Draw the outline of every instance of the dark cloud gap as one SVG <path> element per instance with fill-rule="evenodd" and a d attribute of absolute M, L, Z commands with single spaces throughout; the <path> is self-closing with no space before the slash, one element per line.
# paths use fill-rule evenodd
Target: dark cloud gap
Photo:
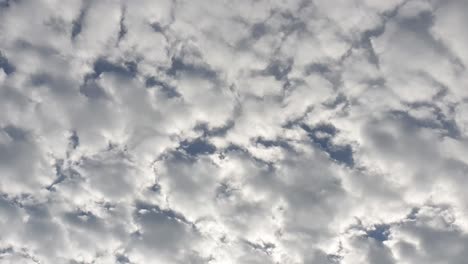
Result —
<path fill-rule="evenodd" d="M 157 183 L 153 184 L 149 189 L 151 191 L 155 193 L 159 193 L 157 194 L 161 193 L 161 189 L 162 189 L 161 185 Z"/>
<path fill-rule="evenodd" d="M 77 181 L 83 180 L 83 176 L 76 170 L 71 167 L 65 167 L 65 162 L 63 159 L 59 159 L 55 162 L 54 166 L 56 177 L 56 179 L 48 186 L 45 188 L 49 191 L 55 191 L 56 187 L 55 186 L 65 181 L 66 180 L 79 180 Z"/>
<path fill-rule="evenodd" d="M 12 211 L 22 207 L 21 202 L 20 204 L 17 200 L 13 199 L 6 194 L 2 193 L 0 193 L 0 209 L 5 210 L 10 210 Z"/>
<path fill-rule="evenodd" d="M 149 25 L 155 33 L 161 34 L 168 42 L 172 42 L 170 38 L 169 37 L 169 30 L 174 18 L 172 17 L 171 16 L 171 20 L 168 24 L 164 25 L 159 22 L 153 22 L 149 24 Z"/>
<path fill-rule="evenodd" d="M 196 139 L 191 141 L 189 140 L 183 140 L 180 144 L 179 148 L 183 150 L 188 154 L 191 156 L 205 155 L 212 154 L 216 151 L 216 147 L 207 141 L 203 139 L 199 138 Z"/>
<path fill-rule="evenodd" d="M 15 47 L 21 50 L 37 53 L 43 57 L 47 57 L 49 56 L 53 57 L 60 56 L 60 52 L 57 48 L 45 45 L 42 45 L 38 43 L 34 43 L 29 40 L 23 39 L 24 38 L 20 38 L 14 41 L 14 43 Z"/>
<path fill-rule="evenodd" d="M 0 0 L 0 9 L 5 8 L 5 9 L 11 7 L 13 3 L 17 3 L 21 1 L 19 0 Z"/>
<path fill-rule="evenodd" d="M 136 77 L 138 70 L 138 64 L 133 61 L 126 61 L 120 64 L 112 62 L 102 57 L 97 59 L 94 63 L 93 68 L 93 73 L 90 73 L 85 76 L 83 84 L 80 87 L 80 93 L 87 97 L 91 99 L 104 99 L 108 98 L 108 96 L 104 89 L 98 84 L 97 79 L 104 73 L 110 73 L 120 78 L 127 79 L 131 79 Z"/>
<path fill-rule="evenodd" d="M 301 128 L 307 132 L 309 137 L 317 146 L 328 154 L 330 158 L 338 162 L 346 164 L 348 166 L 353 167 L 354 165 L 353 150 L 351 145 L 337 145 L 333 144 L 331 139 L 338 133 L 338 130 L 331 124 L 322 123 L 312 128 L 304 124 L 301 124 Z"/>
<path fill-rule="evenodd" d="M 277 81 L 287 79 L 287 77 L 291 70 L 292 70 L 293 60 L 280 61 L 278 60 L 274 60 L 263 70 L 259 73 L 265 76 L 270 76 L 270 75 L 274 76 Z"/>
<path fill-rule="evenodd" d="M 407 125 L 414 128 L 426 128 L 435 129 L 443 131 L 445 136 L 448 136 L 454 138 L 460 138 L 461 134 L 460 130 L 454 120 L 447 119 L 447 118 L 442 112 L 439 108 L 433 105 L 427 105 L 433 108 L 436 116 L 436 120 L 422 119 L 418 119 L 412 116 L 408 113 L 404 111 L 398 110 L 394 110 L 389 112 L 390 115 L 402 121 Z M 425 105 L 427 104 L 420 104 Z"/>
<path fill-rule="evenodd" d="M 15 141 L 27 141 L 29 137 L 29 132 L 19 127 L 11 125 L 6 125 L 8 126 L 3 127 L 3 131 L 12 139 Z"/>
<path fill-rule="evenodd" d="M 2 260 L 6 257 L 11 256 L 19 256 L 23 261 L 26 259 L 32 261 L 33 263 L 40 264 L 41 262 L 33 255 L 28 252 L 27 248 L 22 247 L 20 248 L 16 248 L 16 249 L 10 246 L 4 248 L 0 248 L 0 260 Z M 22 262 L 20 263 L 24 263 L 26 262 Z"/>
<path fill-rule="evenodd" d="M 274 140 L 265 139 L 261 137 L 260 137 L 253 140 L 255 144 L 258 144 L 268 148 L 269 147 L 281 147 L 281 148 L 293 151 L 291 147 L 288 143 L 289 142 L 278 140 L 280 139 Z"/>
<path fill-rule="evenodd" d="M 62 75 L 51 72 L 38 72 L 32 73 L 29 77 L 29 81 L 32 86 L 40 87 L 45 89 L 50 92 L 54 93 L 57 97 L 67 98 L 71 96 L 75 96 L 77 91 L 76 90 L 77 83 L 73 80 L 67 76 Z"/>
<path fill-rule="evenodd" d="M 137 231 L 132 232 L 130 235 L 131 238 L 139 240 L 142 239 L 142 235 L 143 235 L 141 231 L 139 230 L 135 230 Z"/>
<path fill-rule="evenodd" d="M 195 76 L 214 81 L 218 80 L 218 75 L 216 71 L 212 70 L 208 65 L 201 65 L 184 62 L 182 58 L 173 57 L 171 60 L 171 67 L 165 72 L 171 76 L 176 76 L 179 74 L 185 74 Z"/>
<path fill-rule="evenodd" d="M 68 25 L 66 21 L 61 17 L 52 17 L 48 19 L 44 24 L 53 31 L 58 34 L 68 34 Z"/>
<path fill-rule="evenodd" d="M 241 153 L 249 157 L 252 161 L 256 162 L 259 166 L 265 168 L 268 172 L 273 173 L 275 169 L 274 163 L 272 162 L 266 161 L 262 159 L 258 158 L 250 153 L 248 150 L 238 145 L 234 144 L 230 144 L 220 152 L 220 158 L 224 159 L 223 158 L 226 156 L 226 153 Z"/>
<path fill-rule="evenodd" d="M 312 73 L 319 73 L 323 75 L 328 75 L 332 73 L 332 71 L 328 65 L 321 63 L 311 63 L 305 67 L 305 73 L 308 75 Z"/>
<path fill-rule="evenodd" d="M 390 20 L 397 16 L 400 9 L 403 6 L 409 1 L 405 0 L 398 4 L 394 9 L 385 11 L 381 14 L 382 20 L 383 18 L 382 24 L 374 28 L 367 30 L 362 33 L 360 39 L 352 46 L 365 48 L 368 52 L 367 56 L 370 63 L 374 64 L 378 68 L 380 68 L 380 61 L 378 55 L 376 54 L 371 41 L 373 37 L 374 39 L 384 34 L 385 30 L 386 30 L 387 24 Z"/>
<path fill-rule="evenodd" d="M 374 79 L 369 79 L 365 81 L 369 87 L 385 87 L 385 86 L 387 82 L 385 79 L 386 78 L 372 78 Z"/>
<path fill-rule="evenodd" d="M 399 19 L 397 20 L 401 27 L 408 30 L 419 33 L 422 32 L 429 33 L 428 31 L 434 24 L 434 18 L 435 20 L 433 13 L 429 11 L 420 12 L 417 16 L 407 17 L 403 19 Z"/>
<path fill-rule="evenodd" d="M 401 18 L 396 20 L 396 21 L 400 27 L 412 32 L 414 34 L 419 38 L 429 44 L 437 51 L 444 55 L 449 57 L 453 61 L 459 61 L 459 58 L 456 57 L 446 45 L 446 44 L 434 37 L 433 33 L 431 33 L 431 29 L 434 25 L 435 21 L 435 17 L 433 13 L 429 11 L 422 11 L 416 16 Z"/>
<path fill-rule="evenodd" d="M 364 31 L 361 36 L 361 43 L 364 43 L 365 41 L 365 45 L 371 44 L 370 43 L 372 38 L 375 38 L 381 36 L 385 31 L 386 27 L 386 23 L 385 22 L 380 25 L 374 28 Z"/>
<path fill-rule="evenodd" d="M 55 170 L 55 173 L 57 177 L 50 185 L 45 188 L 49 191 L 55 191 L 55 185 L 60 183 L 64 181 L 66 178 L 65 174 L 64 174 L 62 169 L 64 161 L 61 159 L 60 159 L 56 161 L 54 166 Z"/>
<path fill-rule="evenodd" d="M 137 201 L 135 205 L 136 209 L 136 213 L 135 211 L 137 217 L 141 217 L 141 215 L 140 211 L 142 210 L 146 210 L 150 212 L 152 212 L 165 217 L 169 219 L 184 223 L 189 225 L 193 228 L 195 228 L 195 226 L 192 222 L 188 221 L 186 217 L 181 213 L 173 210 L 171 209 L 163 209 L 157 205 L 155 205 L 147 203 L 141 201 Z"/>
<path fill-rule="evenodd" d="M 31 203 L 25 202 L 22 207 L 32 219 L 39 220 L 50 220 L 51 214 L 47 203 L 41 203 L 37 202 Z"/>
<path fill-rule="evenodd" d="M 79 14 L 77 18 L 72 22 L 71 39 L 74 40 L 82 31 L 84 21 L 87 10 L 87 7 L 85 7 L 81 9 Z"/>
<path fill-rule="evenodd" d="M 4 54 L 0 51 L 0 68 L 8 75 L 12 74 L 16 71 L 16 67 L 10 62 Z"/>
<path fill-rule="evenodd" d="M 127 78 L 134 78 L 138 71 L 138 66 L 137 62 L 133 61 L 126 61 L 121 64 L 112 62 L 106 59 L 101 57 L 94 62 L 93 68 L 94 72 L 91 76 L 95 78 L 99 77 L 103 73 L 112 73 L 120 77 Z"/>
<path fill-rule="evenodd" d="M 123 153 L 124 152 L 126 151 L 126 147 L 124 145 L 123 147 L 121 146 L 117 143 L 110 141 L 109 141 L 107 145 L 107 146 L 106 150 L 109 151 L 115 151 L 119 149 L 120 148 L 122 148 Z"/>
<path fill-rule="evenodd" d="M 450 202 L 444 209 L 441 200 L 461 202 L 432 191 L 441 184 L 463 196 L 464 173 L 468 170 L 463 154 L 467 143 L 463 84 L 465 72 L 461 33 L 465 18 L 454 9 L 465 8 L 461 0 L 418 3 L 410 0 L 385 3 L 362 1 L 335 6 L 325 1 L 252 1 L 210 5 L 174 0 L 159 3 L 126 1 L 96 6 L 89 0 L 49 7 L 47 1 L 0 0 L 0 21 L 4 22 L 5 47 L 0 49 L 0 72 L 5 71 L 5 89 L 0 89 L 0 111 L 7 112 L 0 122 L 0 201 L 0 226 L 4 224 L 0 262 L 74 263 L 111 262 L 126 264 L 141 262 L 182 263 L 234 262 L 257 263 L 284 261 L 337 264 L 356 261 L 376 263 L 453 261 L 463 263 L 463 244 L 467 242 L 459 207 Z M 278 96 L 276 87 L 263 87 L 264 97 L 248 90 L 256 77 L 266 77 L 283 87 Z M 316 77 L 333 88 L 314 90 L 307 77 Z M 409 92 L 392 84 L 406 81 L 425 85 Z M 152 44 L 139 35 L 147 33 L 167 41 Z M 406 211 L 380 210 L 379 205 L 386 202 Z M 88 30 L 111 26 L 112 30 L 88 34 Z M 320 246 L 332 241 L 340 244 L 326 250 Z M 43 15 L 27 17 L 31 10 L 39 10 Z M 359 222 L 344 230 L 354 216 Z M 144 99 L 155 94 L 158 104 Z M 18 33 L 7 27 L 18 22 Z M 84 75 L 82 63 L 90 63 Z M 434 250 L 445 245 L 451 250 Z M 235 89 L 245 83 L 246 89 Z M 116 89 L 120 84 L 129 89 Z"/>
<path fill-rule="evenodd" d="M 280 16 L 288 22 L 281 25 L 280 31 L 284 33 L 286 37 L 287 36 L 296 31 L 301 32 L 305 32 L 303 31 L 307 30 L 307 26 L 305 22 L 301 20 L 301 18 L 296 16 L 293 12 L 288 11 L 286 12 L 282 12 L 281 11 Z"/>
<path fill-rule="evenodd" d="M 162 25 L 158 22 L 155 22 L 150 24 L 152 29 L 156 32 L 159 33 L 164 33 L 166 29 L 166 27 Z"/>
<path fill-rule="evenodd" d="M 306 75 L 317 74 L 329 81 L 337 91 L 338 88 L 342 82 L 341 72 L 337 71 L 332 68 L 333 65 L 329 65 L 324 63 L 313 63 L 306 65 L 304 68 L 304 74 Z"/>
<path fill-rule="evenodd" d="M 0 254 L 11 253 L 13 253 L 13 249 L 10 245 L 9 247 L 1 248 L 0 249 Z"/>
<path fill-rule="evenodd" d="M 80 88 L 79 92 L 83 95 L 90 99 L 104 99 L 108 98 L 108 96 L 104 89 L 98 84 L 94 78 L 85 78 L 85 79 L 84 83 L 80 86 Z"/>
<path fill-rule="evenodd" d="M 218 137 L 225 136 L 228 131 L 234 127 L 235 123 L 234 121 L 230 120 L 224 125 L 225 126 L 211 128 L 207 123 L 201 123 L 197 124 L 194 128 L 195 131 L 202 131 L 203 135 L 203 137 Z"/>
<path fill-rule="evenodd" d="M 80 141 L 78 135 L 76 131 L 72 131 L 72 135 L 69 138 L 69 143 L 72 148 L 72 149 L 76 149 L 80 144 Z"/>
<path fill-rule="evenodd" d="M 301 124 L 301 128 L 305 130 L 306 132 L 311 133 L 319 132 L 323 132 L 327 134 L 332 136 L 336 135 L 338 131 L 337 130 L 332 124 L 328 123 L 322 123 L 312 128 L 304 124 Z"/>
<path fill-rule="evenodd" d="M 371 228 L 367 230 L 366 229 L 366 233 L 367 237 L 372 238 L 379 242 L 383 242 L 389 240 L 390 234 L 390 225 L 386 224 L 379 224 L 375 225 Z"/>
<path fill-rule="evenodd" d="M 250 33 L 249 37 L 240 40 L 237 46 L 243 48 L 247 48 L 255 42 L 268 35 L 281 35 L 281 42 L 284 43 L 292 33 L 297 32 L 307 32 L 307 26 L 305 22 L 301 19 L 300 15 L 297 15 L 294 11 L 288 10 L 277 10 L 271 10 L 270 14 L 262 21 L 253 23 L 252 25 L 250 21 L 243 21 L 245 25 L 249 27 Z M 276 20 L 280 20 L 281 22 L 278 29 L 270 26 L 269 21 L 272 18 Z M 304 3 L 300 5 L 306 7 L 309 3 Z M 279 48 L 273 51 L 278 54 Z"/>
<path fill-rule="evenodd" d="M 374 31 L 366 31 L 363 35 L 361 42 L 357 45 L 367 50 L 367 57 L 369 62 L 374 65 L 378 68 L 380 68 L 380 61 L 379 57 L 376 53 L 372 44 L 371 39 L 374 35 L 378 35 L 383 34 L 384 30 L 385 30 L 384 27 L 381 28 Z"/>
<path fill-rule="evenodd" d="M 260 22 L 252 25 L 251 30 L 251 37 L 253 40 L 257 40 L 266 35 L 269 31 L 268 27 L 265 23 L 261 22 Z"/>
<path fill-rule="evenodd" d="M 344 257 L 337 254 L 328 254 L 327 256 L 327 260 L 330 261 L 330 264 L 340 264 Z"/>
<path fill-rule="evenodd" d="M 116 205 L 112 203 L 105 201 L 107 202 L 98 202 L 98 204 L 108 211 L 110 211 L 114 210 L 116 206 L 114 206 Z"/>
<path fill-rule="evenodd" d="M 124 255 L 120 254 L 116 254 L 115 257 L 116 264 L 129 264 L 131 263 L 128 257 Z"/>
<path fill-rule="evenodd" d="M 351 146 L 350 145 L 338 146 L 332 145 L 327 151 L 332 159 L 336 160 L 336 161 L 344 163 L 349 166 L 352 167 L 354 166 L 353 151 Z"/>
<path fill-rule="evenodd" d="M 18 195 L 10 195 L 6 193 L 0 193 L 0 204 L 1 202 L 5 203 L 12 208 L 14 207 L 19 208 L 24 208 L 24 201 L 30 200 L 32 197 L 33 196 L 29 193 L 22 193 Z"/>
<path fill-rule="evenodd" d="M 346 96 L 342 93 L 338 93 L 338 95 L 334 98 L 330 100 L 323 103 L 321 104 L 328 108 L 333 109 L 334 109 L 340 105 L 343 104 L 347 106 L 349 105 L 349 102 Z"/>
<path fill-rule="evenodd" d="M 416 220 L 417 218 L 417 216 L 420 210 L 420 208 L 414 207 L 416 208 L 412 208 L 410 213 L 408 214 L 406 218 L 410 220 Z"/>
<path fill-rule="evenodd" d="M 352 44 L 356 47 L 361 47 L 367 50 L 369 54 L 367 54 L 369 62 L 373 64 L 378 68 L 380 68 L 380 63 L 378 55 L 375 52 L 374 48 L 372 44 L 372 39 L 381 36 L 385 32 L 388 20 L 394 17 L 397 13 L 397 8 L 389 14 L 383 15 L 384 19 L 381 25 L 363 32 L 360 39 L 356 43 Z"/>
<path fill-rule="evenodd" d="M 126 8 L 124 7 L 122 7 L 121 13 L 121 17 L 119 23 L 119 29 L 117 43 L 118 43 L 125 37 L 128 32 L 128 28 L 126 27 L 125 22 Z"/>
<path fill-rule="evenodd" d="M 257 243 L 246 240 L 244 241 L 251 249 L 259 251 L 265 254 L 270 256 L 275 248 L 276 248 L 276 245 L 272 243 L 268 242 L 263 242 Z"/>
<path fill-rule="evenodd" d="M 67 221 L 71 224 L 81 227 L 94 229 L 98 230 L 98 229 L 102 228 L 101 220 L 94 214 L 90 211 L 86 211 L 81 209 L 78 209 L 71 212 L 67 212 L 64 216 Z"/>
<path fill-rule="evenodd" d="M 53 82 L 53 78 L 50 74 L 44 73 L 34 73 L 36 74 L 32 74 L 30 80 L 31 80 L 31 84 L 35 86 L 40 86 L 49 84 Z"/>
<path fill-rule="evenodd" d="M 217 187 L 215 193 L 216 191 L 216 198 L 219 199 L 223 199 L 231 197 L 234 193 L 235 192 L 239 190 L 238 188 L 235 188 L 230 185 L 229 182 L 221 182 Z"/>
<path fill-rule="evenodd" d="M 167 150 L 163 152 L 158 156 L 154 159 L 152 164 L 155 165 L 160 162 L 163 162 L 169 159 L 176 158 L 174 159 L 179 159 L 183 161 L 191 161 L 195 160 L 195 159 L 180 149 L 180 143 L 179 141 L 179 146 L 174 149 L 174 148 L 167 149 Z M 154 172 L 158 171 L 155 168 Z"/>
<path fill-rule="evenodd" d="M 149 76 L 151 77 L 147 77 L 145 81 L 145 85 L 147 88 L 158 87 L 168 98 L 172 98 L 181 97 L 181 95 L 177 90 L 176 88 L 158 79 L 154 76 Z"/>

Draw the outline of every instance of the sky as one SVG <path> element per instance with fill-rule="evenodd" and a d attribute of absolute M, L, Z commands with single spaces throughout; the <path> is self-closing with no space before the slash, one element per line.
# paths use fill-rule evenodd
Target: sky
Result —
<path fill-rule="evenodd" d="M 0 264 L 145 264 L 149 263 L 186 264 L 465 264 L 468 257 L 468 53 L 468 0 L 235 0 L 0 0 Z"/>

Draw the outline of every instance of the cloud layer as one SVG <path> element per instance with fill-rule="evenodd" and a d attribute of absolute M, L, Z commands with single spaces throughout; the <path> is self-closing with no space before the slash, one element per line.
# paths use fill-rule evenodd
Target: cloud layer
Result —
<path fill-rule="evenodd" d="M 245 0 L 233 1 L 173 0 L 99 1 L 77 0 L 0 0 L 0 231 L 0 263 L 196 263 L 373 264 L 466 263 L 468 240 L 468 101 L 467 2 L 463 0 L 331 0 Z"/>

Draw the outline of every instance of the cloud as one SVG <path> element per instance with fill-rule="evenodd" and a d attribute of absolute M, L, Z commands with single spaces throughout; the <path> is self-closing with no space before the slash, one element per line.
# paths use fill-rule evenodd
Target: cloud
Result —
<path fill-rule="evenodd" d="M 0 263 L 308 263 L 339 264 L 356 263 L 465 263 L 468 227 L 466 193 L 468 165 L 467 72 L 465 1 L 414 0 L 298 1 L 268 0 L 214 1 L 110 1 L 0 0 L 0 230 Z"/>

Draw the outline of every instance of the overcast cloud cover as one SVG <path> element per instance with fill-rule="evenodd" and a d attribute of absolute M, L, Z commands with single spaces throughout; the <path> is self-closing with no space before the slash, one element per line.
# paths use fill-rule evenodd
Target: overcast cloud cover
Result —
<path fill-rule="evenodd" d="M 280 264 L 466 264 L 468 257 L 468 133 L 468 1 L 462 0 L 44 0 L 0 0 L 0 263 L 85 264 L 207 263 Z"/>

